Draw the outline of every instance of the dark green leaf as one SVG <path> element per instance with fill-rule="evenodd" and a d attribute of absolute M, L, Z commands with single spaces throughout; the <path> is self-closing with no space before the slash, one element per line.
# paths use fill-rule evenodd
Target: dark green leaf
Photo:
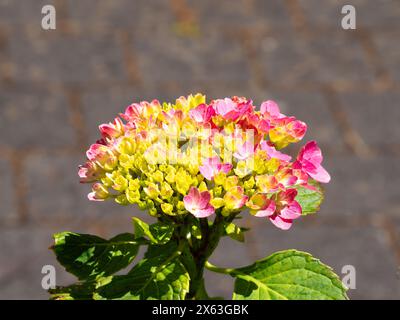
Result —
<path fill-rule="evenodd" d="M 135 236 L 138 238 L 143 237 L 147 237 L 152 243 L 157 244 L 164 244 L 168 242 L 171 238 L 173 233 L 174 227 L 170 224 L 166 224 L 159 222 L 149 225 L 143 221 L 138 218 L 134 217 L 133 220 L 135 231 Z"/>
<path fill-rule="evenodd" d="M 157 248 L 151 248 L 150 254 L 136 265 L 127 275 L 110 277 L 111 278 L 98 288 L 95 295 L 95 299 L 138 299 L 142 300 L 146 299 L 179 300 L 183 300 L 188 292 L 190 279 L 188 272 L 180 261 L 180 251 L 176 246 L 168 245 L 166 246 L 154 246 Z"/>
<path fill-rule="evenodd" d="M 135 257 L 138 251 L 139 246 L 133 234 L 126 233 L 118 235 L 109 240 L 106 240 L 96 236 L 84 234 L 80 234 L 69 232 L 54 234 L 55 244 L 52 248 L 56 255 L 57 259 L 65 268 L 69 272 L 77 276 L 79 280 L 93 279 L 99 276 L 105 276 L 110 275 L 128 266 Z"/>

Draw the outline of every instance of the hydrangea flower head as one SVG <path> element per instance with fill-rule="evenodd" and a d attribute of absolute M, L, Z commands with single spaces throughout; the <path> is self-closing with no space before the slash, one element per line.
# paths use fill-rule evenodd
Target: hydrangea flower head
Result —
<path fill-rule="evenodd" d="M 301 141 L 307 130 L 306 124 L 292 116 L 282 114 L 277 103 L 270 100 L 263 102 L 259 108 L 250 100 L 242 97 L 235 97 L 206 101 L 205 95 L 197 94 L 179 98 L 173 103 L 154 101 L 133 103 L 111 122 L 99 126 L 100 139 L 90 147 L 86 154 L 87 162 L 79 168 L 80 182 L 92 184 L 92 190 L 88 196 L 90 200 L 99 201 L 111 199 L 122 205 L 136 204 L 141 210 L 146 210 L 153 216 L 166 215 L 170 216 L 191 215 L 197 218 L 204 218 L 214 215 L 234 216 L 247 209 L 256 217 L 268 219 L 279 228 L 287 231 L 295 220 L 302 215 L 302 207 L 297 199 L 299 187 L 314 188 L 315 181 L 326 183 L 330 180 L 329 174 L 322 166 L 322 153 L 316 142 L 312 141 L 305 144 L 293 162 L 291 156 L 282 151 L 287 145 Z"/>

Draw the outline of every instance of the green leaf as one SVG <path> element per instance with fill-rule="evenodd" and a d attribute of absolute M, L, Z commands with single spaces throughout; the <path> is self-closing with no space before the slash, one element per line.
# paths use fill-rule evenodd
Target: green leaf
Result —
<path fill-rule="evenodd" d="M 69 272 L 77 276 L 79 280 L 93 279 L 99 276 L 105 276 L 110 275 L 124 268 L 130 264 L 137 254 L 139 245 L 135 239 L 133 234 L 126 233 L 118 235 L 109 240 L 104 239 L 93 235 L 74 233 L 70 232 L 54 234 L 55 244 L 52 248 L 56 255 L 57 259 L 65 268 Z"/>
<path fill-rule="evenodd" d="M 236 278 L 234 290 L 233 299 L 238 300 L 327 300 L 325 299 L 340 300 L 347 299 L 346 293 L 346 289 L 338 277 L 331 268 L 325 265 L 307 253 L 294 250 L 287 250 L 276 253 L 249 266 L 237 269 L 231 273 Z"/>
<path fill-rule="evenodd" d="M 311 190 L 302 186 L 296 187 L 298 193 L 295 199 L 302 207 L 302 214 L 305 215 L 316 213 L 319 209 L 324 197 L 322 188 L 319 183 L 313 180 L 310 180 L 309 184 L 315 187 L 318 190 Z"/>
<path fill-rule="evenodd" d="M 189 288 L 190 278 L 188 273 L 183 265 L 180 261 L 181 250 L 174 245 L 169 245 L 162 246 L 150 246 L 150 253 L 131 270 L 127 275 L 110 277 L 109 281 L 97 288 L 94 299 L 115 299 L 142 300 L 146 299 L 177 300 L 184 300 Z"/>
<path fill-rule="evenodd" d="M 225 235 L 229 236 L 231 238 L 240 242 L 244 242 L 244 231 L 246 231 L 246 229 L 238 226 L 233 223 L 230 223 L 225 226 Z"/>
<path fill-rule="evenodd" d="M 92 300 L 93 293 L 95 290 L 95 281 L 90 281 L 92 282 L 79 283 L 64 287 L 59 286 L 54 289 L 49 290 L 51 300 Z"/>
<path fill-rule="evenodd" d="M 144 236 L 148 238 L 152 243 L 157 244 L 165 244 L 171 239 L 174 229 L 172 225 L 159 222 L 149 225 L 143 221 L 138 218 L 134 217 L 133 220 L 135 231 L 135 235 L 137 239 Z"/>

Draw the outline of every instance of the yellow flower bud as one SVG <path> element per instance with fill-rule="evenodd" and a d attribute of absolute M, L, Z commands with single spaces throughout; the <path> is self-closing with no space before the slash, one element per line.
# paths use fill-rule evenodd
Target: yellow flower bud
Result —
<path fill-rule="evenodd" d="M 243 185 L 246 190 L 248 190 L 252 189 L 255 185 L 255 180 L 253 176 L 252 176 L 247 180 L 245 181 Z"/>
<path fill-rule="evenodd" d="M 129 155 L 134 153 L 136 148 L 136 144 L 135 140 L 131 137 L 123 137 L 119 142 L 116 148 L 120 154 L 125 154 Z"/>
<path fill-rule="evenodd" d="M 135 190 L 134 191 L 139 189 L 140 187 L 140 180 L 137 178 L 129 180 L 129 184 L 128 188 L 131 190 Z"/>
<path fill-rule="evenodd" d="M 185 206 L 183 201 L 178 201 L 176 205 L 177 209 L 180 211 L 185 210 Z"/>
<path fill-rule="evenodd" d="M 121 154 L 119 157 L 119 162 L 120 166 L 126 169 L 129 169 L 133 167 L 134 159 L 134 157 L 127 154 Z"/>
<path fill-rule="evenodd" d="M 216 197 L 211 200 L 210 201 L 211 205 L 216 209 L 220 208 L 220 207 L 224 206 L 225 202 L 223 198 Z"/>
<path fill-rule="evenodd" d="M 187 171 L 182 168 L 180 168 L 177 172 L 177 173 L 175 177 L 176 188 L 178 192 L 184 195 L 186 195 L 193 181 L 191 175 L 187 173 Z"/>
<path fill-rule="evenodd" d="M 279 167 L 280 163 L 279 159 L 273 158 L 270 159 L 270 160 L 265 163 L 265 165 L 267 173 L 273 173 L 277 171 Z"/>
<path fill-rule="evenodd" d="M 163 199 L 167 199 L 173 196 L 173 190 L 170 185 L 166 182 L 165 182 L 161 184 L 161 188 L 160 192 L 161 196 Z"/>
<path fill-rule="evenodd" d="M 200 192 L 207 191 L 208 189 L 206 184 L 203 180 L 199 185 L 198 188 Z"/>
<path fill-rule="evenodd" d="M 214 187 L 213 190 L 213 196 L 217 197 L 221 196 L 223 190 L 221 186 L 216 186 L 218 187 Z"/>
<path fill-rule="evenodd" d="M 251 168 L 248 168 L 246 161 L 241 160 L 241 161 L 238 162 L 236 167 L 234 170 L 235 174 L 240 178 L 242 178 L 251 173 Z"/>
<path fill-rule="evenodd" d="M 120 195 L 115 198 L 115 202 L 121 205 L 128 205 L 129 203 L 129 202 L 126 196 L 124 195 L 126 194 L 122 194 Z"/>
<path fill-rule="evenodd" d="M 172 205 L 168 203 L 162 203 L 161 206 L 162 211 L 167 214 L 170 215 L 174 215 L 173 212 L 173 205 Z"/>
<path fill-rule="evenodd" d="M 147 209 L 147 205 L 145 201 L 138 201 L 138 203 L 137 203 L 140 210 L 145 210 Z"/>
<path fill-rule="evenodd" d="M 124 177 L 121 174 L 114 179 L 113 189 L 120 192 L 124 191 L 128 186 L 128 180 Z"/>
<path fill-rule="evenodd" d="M 153 183 L 148 183 L 148 187 L 143 188 L 144 191 L 148 197 L 152 199 L 156 199 L 160 193 L 159 190 L 158 185 L 157 185 Z"/>
<path fill-rule="evenodd" d="M 111 187 L 113 184 L 113 180 L 108 176 L 112 174 L 107 173 L 106 176 L 101 179 L 102 184 L 107 187 Z"/>
<path fill-rule="evenodd" d="M 164 178 L 163 173 L 159 170 L 156 171 L 156 172 L 152 174 L 152 177 L 155 181 L 160 183 L 164 181 Z"/>
<path fill-rule="evenodd" d="M 226 178 L 224 185 L 224 189 L 227 190 L 231 189 L 232 187 L 237 186 L 239 182 L 239 178 L 236 176 L 230 176 Z"/>
<path fill-rule="evenodd" d="M 148 211 L 150 213 L 148 214 L 154 217 L 157 217 L 158 215 L 157 209 L 156 208 L 152 208 Z"/>
<path fill-rule="evenodd" d="M 214 181 L 216 185 L 224 185 L 224 184 L 226 180 L 226 174 L 223 172 L 222 171 L 218 172 L 215 176 L 214 174 Z"/>
<path fill-rule="evenodd" d="M 131 203 L 135 203 L 139 202 L 140 198 L 140 192 L 137 190 L 133 190 L 127 189 L 125 192 L 127 200 Z"/>
<path fill-rule="evenodd" d="M 171 184 L 175 182 L 175 177 L 176 169 L 174 167 L 170 166 L 168 166 L 165 172 L 168 174 L 165 176 L 165 180 L 169 183 L 171 183 Z"/>

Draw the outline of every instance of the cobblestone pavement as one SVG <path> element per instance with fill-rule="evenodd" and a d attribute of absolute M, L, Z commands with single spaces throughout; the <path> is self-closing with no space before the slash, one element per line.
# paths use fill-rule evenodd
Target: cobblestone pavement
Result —
<path fill-rule="evenodd" d="M 246 219 L 243 224 L 253 227 L 244 245 L 225 240 L 211 260 L 223 266 L 240 266 L 280 249 L 295 248 L 311 252 L 340 273 L 344 265 L 353 265 L 357 270 L 356 289 L 349 291 L 350 298 L 359 299 L 400 299 L 399 265 L 400 261 L 400 125 L 400 0 L 288 0 L 194 1 L 116 0 L 46 1 L 0 0 L 0 298 L 47 299 L 47 294 L 41 287 L 41 267 L 46 264 L 58 265 L 48 249 L 52 233 L 67 230 L 110 236 L 118 232 L 130 231 L 130 215 L 144 215 L 135 209 L 119 207 L 111 203 L 93 204 L 86 200 L 88 186 L 80 185 L 76 175 L 77 165 L 84 161 L 84 150 L 98 137 L 97 124 L 110 119 L 133 101 L 156 98 L 171 100 L 181 95 L 203 91 L 210 98 L 238 95 L 252 97 L 257 104 L 266 99 L 276 99 L 285 111 L 309 123 L 308 139 L 316 138 L 325 152 L 325 166 L 334 178 L 326 188 L 326 200 L 318 214 L 297 221 L 290 232 L 279 231 L 266 221 Z M 211 293 L 229 297 L 232 286 L 232 279 L 206 274 Z M 352 3 L 357 11 L 357 30 L 343 30 L 340 26 L 342 4 Z M 41 7 L 52 3 L 57 9 L 57 29 L 49 32 L 41 29 Z M 57 282 L 66 285 L 73 279 L 57 266 Z"/>

